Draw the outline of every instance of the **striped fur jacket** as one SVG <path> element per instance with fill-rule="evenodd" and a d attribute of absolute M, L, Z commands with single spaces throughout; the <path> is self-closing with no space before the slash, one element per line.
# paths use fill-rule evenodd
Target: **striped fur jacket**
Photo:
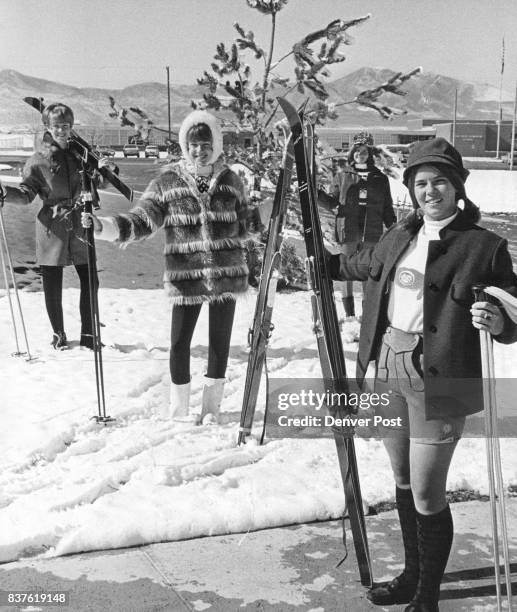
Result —
<path fill-rule="evenodd" d="M 203 193 L 198 190 L 194 177 L 188 172 L 185 162 L 180 162 L 166 166 L 158 177 L 151 181 L 136 206 L 127 213 L 105 218 L 99 217 L 103 225 L 103 231 L 97 237 L 122 243 L 140 240 L 150 236 L 163 227 L 165 234 L 165 260 L 164 285 L 174 305 L 189 305 L 230 299 L 234 299 L 248 289 L 248 268 L 245 257 L 246 238 L 247 198 L 244 186 L 239 177 L 220 161 L 215 164 L 208 191 Z"/>

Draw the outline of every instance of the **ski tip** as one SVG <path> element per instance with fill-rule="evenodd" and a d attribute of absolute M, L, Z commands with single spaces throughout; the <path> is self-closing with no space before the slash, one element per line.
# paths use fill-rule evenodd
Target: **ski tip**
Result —
<path fill-rule="evenodd" d="M 40 112 L 44 112 L 43 111 L 45 107 L 43 102 L 41 98 L 39 98 L 32 96 L 27 96 L 23 98 L 24 103 L 25 102 Z"/>

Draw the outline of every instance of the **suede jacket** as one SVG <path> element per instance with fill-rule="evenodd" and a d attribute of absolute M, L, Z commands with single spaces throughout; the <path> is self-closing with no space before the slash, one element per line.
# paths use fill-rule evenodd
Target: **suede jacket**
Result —
<path fill-rule="evenodd" d="M 30 203 L 39 195 L 40 200 L 36 224 L 36 247 L 37 263 L 41 265 L 56 266 L 87 264 L 87 249 L 84 241 L 85 231 L 81 224 L 81 211 L 75 206 L 81 192 L 80 163 L 70 151 L 61 148 L 55 143 L 42 143 L 41 149 L 29 158 L 24 168 L 21 186 Z M 100 175 L 96 175 L 95 181 L 98 185 Z"/>
<path fill-rule="evenodd" d="M 494 233 L 475 225 L 461 210 L 456 218 L 440 232 L 440 240 L 430 241 L 424 279 L 423 314 L 424 323 L 423 338 L 423 373 L 427 418 L 438 418 L 444 415 L 468 415 L 483 409 L 482 377 L 479 332 L 472 324 L 470 308 L 474 300 L 472 289 L 475 284 L 494 285 L 517 296 L 517 278 L 514 273 L 506 241 Z M 377 358 L 383 335 L 388 325 L 387 314 L 389 294 L 396 265 L 415 235 L 398 223 L 385 233 L 377 245 L 349 256 L 343 254 L 330 256 L 329 262 L 332 278 L 339 280 L 367 280 L 361 327 L 356 375 L 360 384 L 364 381 L 369 362 Z M 505 344 L 517 341 L 517 327 L 502 310 L 505 321 L 504 330 L 494 339 Z"/>

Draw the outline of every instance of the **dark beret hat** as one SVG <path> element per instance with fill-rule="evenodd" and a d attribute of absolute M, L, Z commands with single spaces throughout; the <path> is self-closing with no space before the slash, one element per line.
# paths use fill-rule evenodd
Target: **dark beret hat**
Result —
<path fill-rule="evenodd" d="M 464 168 L 462 158 L 459 152 L 444 138 L 439 137 L 417 142 L 412 145 L 405 170 L 403 174 L 403 183 L 407 186 L 411 169 L 424 164 L 444 164 L 455 169 L 458 174 L 464 182 L 469 174 L 468 170 Z"/>

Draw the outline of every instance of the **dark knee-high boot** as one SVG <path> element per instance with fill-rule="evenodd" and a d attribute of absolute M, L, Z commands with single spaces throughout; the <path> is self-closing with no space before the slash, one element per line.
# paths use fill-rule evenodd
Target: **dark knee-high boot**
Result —
<path fill-rule="evenodd" d="M 419 576 L 419 561 L 417 536 L 416 510 L 411 489 L 403 489 L 396 487 L 396 501 L 403 542 L 405 558 L 405 566 L 403 572 L 398 576 L 390 581 L 379 583 L 370 589 L 367 594 L 367 598 L 376 605 L 391 605 L 411 602 L 415 594 Z"/>
<path fill-rule="evenodd" d="M 351 296 L 347 296 L 342 299 L 346 317 L 351 317 L 355 316 L 355 310 L 354 299 L 353 295 Z"/>
<path fill-rule="evenodd" d="M 439 612 L 438 604 L 440 592 L 440 586 L 447 563 L 453 540 L 453 523 L 449 505 L 444 510 L 432 515 L 423 515 L 417 512 L 417 532 L 419 555 L 419 578 L 415 596 L 409 605 L 405 608 L 405 612 Z"/>

